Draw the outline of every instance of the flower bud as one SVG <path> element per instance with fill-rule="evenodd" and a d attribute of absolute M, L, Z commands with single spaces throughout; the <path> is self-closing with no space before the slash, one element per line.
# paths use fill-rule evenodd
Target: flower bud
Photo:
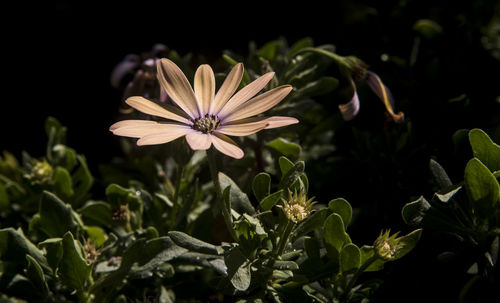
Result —
<path fill-rule="evenodd" d="M 36 159 L 27 164 L 27 171 L 24 175 L 25 178 L 29 180 L 32 185 L 38 184 L 36 185 L 46 185 L 50 183 L 52 176 L 53 171 L 51 166 L 45 159 L 42 161 Z"/>
<path fill-rule="evenodd" d="M 302 192 L 297 193 L 296 189 L 293 194 L 289 191 L 288 199 L 282 199 L 283 203 L 282 207 L 287 218 L 291 221 L 297 223 L 305 219 L 310 213 L 313 205 L 314 205 L 313 198 L 307 200 L 306 194 Z"/>
<path fill-rule="evenodd" d="M 397 238 L 398 233 L 394 234 L 390 237 L 390 230 L 380 233 L 379 237 L 375 240 L 374 245 L 374 250 L 376 255 L 380 258 L 387 261 L 393 259 L 399 251 L 403 248 L 404 244 L 400 242 L 401 238 Z"/>

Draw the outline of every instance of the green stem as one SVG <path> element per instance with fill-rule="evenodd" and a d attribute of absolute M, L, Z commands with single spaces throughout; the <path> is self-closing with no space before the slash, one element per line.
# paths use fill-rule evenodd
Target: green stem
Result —
<path fill-rule="evenodd" d="M 347 65 L 345 61 L 345 58 L 332 52 L 319 48 L 310 47 L 306 47 L 298 51 L 295 55 L 305 52 L 313 52 L 321 54 L 330 58 L 336 62 L 338 64 L 347 67 Z"/>
<path fill-rule="evenodd" d="M 290 220 L 287 220 L 287 223 L 284 230 L 282 237 L 280 237 L 280 238 L 276 255 L 277 257 L 281 256 L 285 247 L 294 225 Z"/>
<path fill-rule="evenodd" d="M 212 146 L 211 148 L 207 150 L 207 157 L 209 165 L 211 175 L 214 185 L 217 196 L 217 199 L 223 215 L 226 226 L 233 239 L 233 240 L 237 241 L 237 236 L 235 231 L 232 225 L 232 218 L 229 209 L 225 203 L 220 184 L 218 176 L 218 172 L 216 164 L 214 149 Z"/>
<path fill-rule="evenodd" d="M 365 262 L 354 274 L 349 281 L 346 287 L 344 292 L 345 298 L 348 298 L 353 287 L 360 275 L 374 262 L 379 259 L 379 257 L 375 255 L 374 255 Z M 345 300 L 346 303 L 349 300 Z"/>
<path fill-rule="evenodd" d="M 173 203 L 171 214 L 170 223 L 171 230 L 175 228 L 176 216 L 179 204 L 178 202 L 180 189 L 182 181 L 182 177 L 184 170 L 184 166 L 180 166 L 182 167 L 178 167 L 177 172 L 175 188 L 172 204 Z"/>

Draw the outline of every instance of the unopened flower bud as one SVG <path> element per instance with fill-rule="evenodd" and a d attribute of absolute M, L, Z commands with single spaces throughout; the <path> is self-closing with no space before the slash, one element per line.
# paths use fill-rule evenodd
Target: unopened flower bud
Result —
<path fill-rule="evenodd" d="M 53 171 L 51 166 L 45 159 L 42 161 L 38 160 L 34 160 L 28 164 L 28 171 L 24 175 L 25 179 L 26 177 L 32 185 L 45 185 L 50 183 L 52 176 Z"/>
<path fill-rule="evenodd" d="M 400 242 L 401 238 L 397 238 L 398 233 L 394 234 L 395 235 L 390 236 L 390 230 L 380 233 L 379 237 L 375 240 L 374 245 L 374 250 L 376 255 L 380 258 L 384 260 L 390 260 L 395 257 L 398 251 L 402 249 L 404 245 Z"/>

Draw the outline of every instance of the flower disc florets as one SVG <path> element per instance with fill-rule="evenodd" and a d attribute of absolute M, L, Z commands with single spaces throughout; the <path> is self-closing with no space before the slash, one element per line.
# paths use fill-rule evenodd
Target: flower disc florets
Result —
<path fill-rule="evenodd" d="M 203 117 L 201 117 L 194 120 L 193 125 L 193 129 L 194 129 L 201 132 L 205 134 L 210 133 L 211 133 L 216 130 L 220 122 L 218 118 L 216 116 L 207 114 Z"/>
<path fill-rule="evenodd" d="M 289 190 L 289 197 L 287 200 L 283 199 L 283 205 L 282 207 L 288 219 L 295 223 L 297 223 L 305 219 L 310 213 L 313 205 L 314 205 L 313 198 L 307 200 L 306 194 L 301 192 L 294 191 L 293 195 Z"/>

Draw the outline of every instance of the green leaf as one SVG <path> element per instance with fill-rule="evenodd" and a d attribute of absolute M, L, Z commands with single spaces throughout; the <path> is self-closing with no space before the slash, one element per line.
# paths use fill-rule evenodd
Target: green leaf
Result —
<path fill-rule="evenodd" d="M 107 236 L 103 229 L 97 226 L 84 226 L 85 230 L 90 240 L 95 244 L 96 248 L 98 248 L 107 240 Z"/>
<path fill-rule="evenodd" d="M 38 243 L 38 247 L 45 249 L 46 253 L 45 255 L 47 259 L 48 265 L 52 268 L 53 272 L 55 272 L 61 260 L 63 255 L 62 238 L 50 238 Z"/>
<path fill-rule="evenodd" d="M 60 166 L 64 168 L 69 171 L 72 171 L 78 162 L 77 157 L 75 150 L 66 146 L 62 144 L 56 144 L 52 149 L 52 155 L 53 159 L 52 160 L 53 166 Z"/>
<path fill-rule="evenodd" d="M 486 166 L 481 161 L 476 158 L 472 158 L 468 163 L 465 170 L 465 187 L 470 200 L 473 202 L 473 207 L 481 218 L 490 218 L 495 216 L 496 207 L 500 199 L 500 187 L 497 180 Z"/>
<path fill-rule="evenodd" d="M 322 208 L 309 215 L 305 220 L 298 224 L 294 231 L 294 238 L 296 239 L 307 234 L 308 233 L 316 229 L 322 228 L 327 218 L 331 213 L 331 210 L 328 208 Z"/>
<path fill-rule="evenodd" d="M 457 225 L 456 221 L 446 213 L 432 206 L 422 195 L 420 198 L 405 205 L 402 210 L 402 216 L 405 223 L 411 226 L 428 228 L 451 232 L 456 232 L 461 233 L 464 229 Z"/>
<path fill-rule="evenodd" d="M 184 233 L 179 231 L 171 231 L 167 234 L 172 240 L 172 241 L 179 246 L 187 249 L 194 252 L 204 253 L 205 254 L 218 255 L 222 253 L 222 248 L 216 246 L 206 242 L 202 241 Z"/>
<path fill-rule="evenodd" d="M 87 282 L 91 272 L 91 266 L 86 261 L 82 253 L 81 245 L 76 241 L 75 241 L 71 232 L 67 232 L 63 237 L 62 243 L 63 251 L 63 256 L 60 262 L 58 272 L 62 282 L 68 286 L 82 292 L 85 290 Z"/>
<path fill-rule="evenodd" d="M 270 61 L 274 60 L 277 54 L 281 49 L 283 46 L 283 41 L 279 40 L 274 40 L 276 41 L 271 41 L 262 46 L 258 53 L 258 56 L 262 57 Z"/>
<path fill-rule="evenodd" d="M 312 38 L 308 37 L 306 37 L 296 42 L 291 46 L 289 51 L 288 56 L 290 59 L 294 57 L 298 51 L 299 51 L 304 48 L 309 47 L 313 47 L 314 43 Z"/>
<path fill-rule="evenodd" d="M 279 163 L 281 174 L 282 176 L 286 175 L 288 171 L 293 168 L 295 164 L 287 158 L 283 156 L 280 156 L 279 159 Z"/>
<path fill-rule="evenodd" d="M 373 258 L 375 254 L 374 247 L 365 245 L 360 249 L 360 263 L 362 267 L 367 262 L 372 262 L 364 271 L 367 272 L 379 271 L 379 270 L 383 269 L 384 265 L 386 262 L 385 260 L 378 258 L 374 261 L 373 260 Z"/>
<path fill-rule="evenodd" d="M 262 211 L 266 211 L 271 209 L 279 200 L 282 196 L 283 189 L 273 193 L 262 199 L 259 206 L 261 210 Z"/>
<path fill-rule="evenodd" d="M 72 181 L 71 177 L 69 173 L 65 168 L 58 166 L 54 169 L 53 173 L 52 178 L 53 187 L 54 191 L 58 194 L 63 198 L 66 199 L 70 197 L 74 194 L 72 186 Z"/>
<path fill-rule="evenodd" d="M 252 215 L 255 214 L 255 210 L 250 201 L 247 195 L 239 188 L 237 184 L 226 175 L 220 172 L 219 173 L 219 180 L 221 189 L 225 189 L 229 186 L 231 186 L 230 193 L 230 202 L 231 208 L 240 213 L 247 213 Z"/>
<path fill-rule="evenodd" d="M 114 293 L 110 289 L 120 290 L 118 289 L 124 285 L 124 280 L 133 269 L 134 275 L 141 275 L 145 272 L 153 270 L 157 268 L 162 264 L 171 260 L 187 252 L 187 250 L 176 245 L 168 236 L 148 240 L 143 238 L 135 241 L 126 249 L 122 256 L 122 260 L 120 264 L 119 268 L 100 278 L 94 284 L 90 291 L 100 298 L 113 298 Z"/>
<path fill-rule="evenodd" d="M 97 224 L 104 227 L 109 227 L 112 223 L 111 219 L 112 217 L 112 211 L 110 206 L 108 203 L 101 201 L 89 201 L 81 208 L 77 210 L 82 216 L 86 224 Z"/>
<path fill-rule="evenodd" d="M 309 82 L 305 85 L 297 90 L 294 97 L 300 96 L 301 98 L 308 97 L 312 97 L 326 94 L 336 89 L 339 84 L 339 80 L 333 77 L 323 77 L 318 80 Z"/>
<path fill-rule="evenodd" d="M 403 244 L 403 247 L 397 251 L 395 255 L 392 260 L 396 260 L 401 258 L 410 252 L 416 245 L 421 237 L 422 229 L 418 229 L 413 231 L 407 235 L 406 236 L 400 237 L 400 241 L 399 243 Z"/>
<path fill-rule="evenodd" d="M 500 170 L 500 145 L 495 144 L 491 139 L 485 132 L 480 129 L 472 129 L 469 133 L 469 140 L 473 151 L 474 157 L 478 158 L 485 166 L 489 168 L 492 172 Z"/>
<path fill-rule="evenodd" d="M 450 179 L 447 174 L 443 168 L 439 163 L 432 159 L 430 161 L 430 170 L 434 178 L 438 185 L 441 189 L 445 190 L 449 188 L 453 185 Z"/>
<path fill-rule="evenodd" d="M 33 257 L 28 254 L 27 253 L 26 257 L 28 264 L 26 272 L 27 276 L 30 280 L 37 288 L 41 290 L 41 291 L 44 296 L 48 294 L 48 287 L 44 273 L 42 268 L 38 262 Z"/>
<path fill-rule="evenodd" d="M 42 251 L 35 246 L 30 240 L 26 238 L 22 230 L 18 229 L 16 230 L 10 227 L 9 228 L 1 229 L 0 232 L 0 260 L 13 262 L 17 264 L 21 264 L 26 267 L 28 264 L 25 256 L 28 255 L 32 256 L 37 262 L 43 266 L 47 265 L 47 261 Z"/>
<path fill-rule="evenodd" d="M 447 190 L 449 191 L 442 191 L 435 193 L 435 196 L 442 202 L 447 202 L 463 187 L 461 186 L 457 186 L 453 187 L 452 185 L 452 187 Z"/>
<path fill-rule="evenodd" d="M 345 226 L 347 226 L 350 224 L 352 217 L 352 208 L 351 206 L 345 199 L 341 198 L 336 198 L 338 199 L 331 200 L 328 205 L 329 208 L 335 213 L 339 214 L 341 217 Z"/>
<path fill-rule="evenodd" d="M 258 173 L 254 178 L 252 184 L 252 189 L 254 194 L 258 201 L 261 201 L 262 199 L 270 194 L 271 178 L 269 174 L 265 173 Z"/>
<path fill-rule="evenodd" d="M 289 141 L 287 139 L 281 138 L 277 138 L 267 143 L 267 146 L 272 149 L 276 151 L 282 155 L 294 161 L 298 159 L 301 149 L 300 145 L 297 144 Z"/>
<path fill-rule="evenodd" d="M 342 218 L 339 214 L 333 213 L 324 221 L 324 236 L 325 246 L 329 252 L 331 256 L 338 256 L 344 244 L 351 242 L 349 236 L 346 234 L 344 224 Z M 331 250 L 334 249 L 334 251 Z"/>
<path fill-rule="evenodd" d="M 74 195 L 72 202 L 73 206 L 80 206 L 84 201 L 85 203 L 86 196 L 88 192 L 91 188 L 93 184 L 93 178 L 88 168 L 86 161 L 84 157 L 78 154 L 77 159 L 79 165 L 75 172 L 72 176 L 73 183 Z"/>
<path fill-rule="evenodd" d="M 427 211 L 432 207 L 427 200 L 422 196 L 420 198 L 412 202 L 408 203 L 403 207 L 402 212 L 402 216 L 405 223 L 411 226 L 420 226 L 425 216 Z"/>
<path fill-rule="evenodd" d="M 247 290 L 250 285 L 251 280 L 251 276 L 250 265 L 248 260 L 243 254 L 238 247 L 234 247 L 224 257 L 224 259 L 227 269 L 228 278 L 235 289 L 242 291 Z"/>
<path fill-rule="evenodd" d="M 301 175 L 304 173 L 305 165 L 304 161 L 299 161 L 289 170 L 287 172 L 282 178 L 279 184 L 279 188 L 284 189 L 288 189 L 292 190 L 294 189 L 298 189 L 298 191 L 305 191 L 305 187 L 301 179 Z M 299 188 L 296 187 L 298 186 Z"/>
<path fill-rule="evenodd" d="M 41 230 L 50 237 L 61 237 L 68 231 L 75 233 L 78 231 L 79 226 L 83 225 L 79 221 L 78 215 L 73 211 L 70 205 L 66 204 L 53 194 L 44 190 L 41 199 L 39 209 L 40 220 L 38 225 Z"/>
<path fill-rule="evenodd" d="M 275 269 L 282 270 L 295 270 L 299 269 L 299 267 L 296 262 L 292 261 L 288 261 L 278 260 L 273 264 L 273 268 Z"/>
<path fill-rule="evenodd" d="M 358 269 L 361 265 L 361 254 L 360 250 L 355 244 L 351 243 L 343 247 L 340 253 L 340 267 L 343 273 L 344 272 L 350 272 L 350 271 Z"/>

